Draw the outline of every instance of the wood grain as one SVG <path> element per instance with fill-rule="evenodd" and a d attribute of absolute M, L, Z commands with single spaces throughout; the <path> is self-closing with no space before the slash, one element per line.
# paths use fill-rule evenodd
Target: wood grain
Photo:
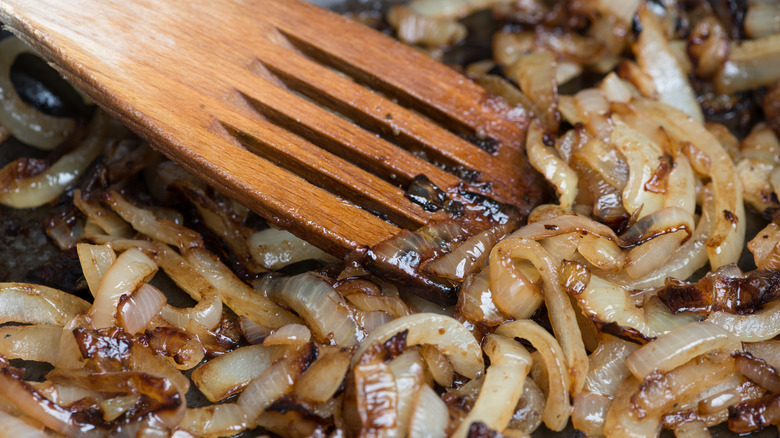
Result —
<path fill-rule="evenodd" d="M 456 190 L 464 181 L 411 153 L 420 151 L 437 162 L 472 170 L 480 184 L 470 188 L 526 210 L 543 197 L 539 178 L 528 164 L 523 152 L 524 120 L 511 120 L 504 108 L 468 79 L 383 35 L 337 15 L 298 0 L 3 0 L 0 4 L 0 20 L 96 102 L 176 162 L 276 224 L 340 257 L 360 247 L 375 245 L 400 231 L 444 219 L 444 213 L 429 213 L 403 196 L 405 185 L 422 173 L 444 190 Z M 492 154 L 477 148 L 456 134 L 487 137 L 499 146 Z M 359 84 L 370 84 L 374 92 Z"/>

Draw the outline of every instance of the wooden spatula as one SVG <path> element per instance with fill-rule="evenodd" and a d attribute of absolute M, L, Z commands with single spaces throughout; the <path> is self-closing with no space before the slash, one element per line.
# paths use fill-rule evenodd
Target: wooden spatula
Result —
<path fill-rule="evenodd" d="M 522 150 L 527 114 L 517 114 L 470 81 L 446 67 L 380 33 L 300 0 L 1 0 L 0 20 L 99 104 L 172 159 L 274 223 L 340 257 L 364 245 L 373 246 L 405 228 L 411 229 L 449 217 L 443 209 L 414 202 L 404 191 L 421 174 L 446 194 L 476 193 L 518 207 L 522 214 L 542 198 L 538 176 L 528 165 Z"/>

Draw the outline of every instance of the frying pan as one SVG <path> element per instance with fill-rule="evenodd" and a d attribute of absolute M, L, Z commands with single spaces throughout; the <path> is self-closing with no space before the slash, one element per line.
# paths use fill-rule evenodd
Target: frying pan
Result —
<path fill-rule="evenodd" d="M 69 202 L 61 202 L 37 208 L 19 210 L 0 205 L 0 282 L 35 282 L 71 291 L 78 288 L 81 278 L 77 260 L 73 252 L 62 252 L 49 240 L 44 231 L 45 222 L 58 213 L 67 211 Z M 51 75 L 57 75 L 42 62 L 31 62 L 14 70 L 15 83 L 20 93 L 36 102 L 38 106 L 50 104 L 55 94 L 62 98 L 63 83 L 56 85 L 57 80 L 52 81 Z M 465 63 L 490 56 L 490 35 L 494 29 L 482 25 L 484 21 L 473 26 L 471 40 L 451 55 L 447 61 Z M 361 12 L 372 11 L 380 13 L 399 0 L 310 0 L 311 2 L 338 12 Z M 0 166 L 4 166 L 11 161 L 21 156 L 44 159 L 46 153 L 24 145 L 12 138 L 0 144 Z M 571 438 L 583 436 L 569 427 L 561 433 L 553 433 L 541 427 L 534 437 L 552 437 Z M 73 101 L 58 102 L 56 96 L 48 112 L 75 110 Z M 194 387 L 187 396 L 189 405 L 194 406 L 204 404 L 205 400 Z M 44 367 L 28 367 L 26 378 L 35 378 L 49 370 Z M 712 431 L 714 437 L 733 436 L 728 430 L 722 427 Z M 40 79 L 55 90 L 54 94 L 38 88 Z M 771 436 L 774 430 L 768 430 L 753 436 Z M 8 37 L 7 33 L 0 32 L 0 38 Z"/>

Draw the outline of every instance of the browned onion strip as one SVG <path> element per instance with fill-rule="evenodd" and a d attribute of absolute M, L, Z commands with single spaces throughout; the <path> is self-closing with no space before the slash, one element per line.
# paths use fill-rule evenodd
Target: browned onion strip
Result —
<path fill-rule="evenodd" d="M 577 175 L 557 154 L 554 148 L 544 145 L 542 141 L 543 132 L 540 124 L 534 121 L 529 125 L 526 140 L 526 145 L 529 163 L 538 171 L 555 187 L 559 202 L 560 207 L 564 209 L 568 209 L 572 206 L 577 195 Z"/>
<path fill-rule="evenodd" d="M 117 128 L 113 125 L 118 123 L 103 112 L 98 111 L 90 124 L 88 132 L 75 149 L 61 156 L 56 162 L 39 172 L 34 172 L 34 176 L 29 176 L 28 159 L 22 158 L 8 164 L 0 172 L 0 180 L 4 182 L 0 192 L 0 203 L 16 208 L 28 208 L 41 206 L 57 199 L 68 187 L 73 185 L 84 173 L 90 165 L 100 154 L 109 137 L 115 133 L 111 131 Z"/>
<path fill-rule="evenodd" d="M 563 290 L 557 262 L 550 256 L 538 242 L 522 238 L 508 238 L 496 245 L 491 253 L 491 258 L 521 260 L 529 260 L 540 273 L 544 285 L 543 290 L 544 300 L 550 317 L 550 321 L 556 336 L 564 352 L 568 368 L 567 372 L 572 378 L 570 391 L 576 395 L 583 387 L 588 366 L 587 357 L 580 330 L 576 321 L 576 315 L 568 296 Z"/>
<path fill-rule="evenodd" d="M 759 269 L 776 269 L 780 268 L 780 246 L 777 245 L 780 243 L 780 227 L 776 222 L 771 222 L 757 234 L 755 238 L 748 242 L 747 247 L 753 255 L 755 263 Z"/>
<path fill-rule="evenodd" d="M 467 276 L 476 272 L 486 261 L 493 246 L 516 226 L 513 222 L 509 222 L 488 229 L 474 235 L 469 238 L 450 252 L 424 265 L 425 270 L 440 277 L 463 281 Z"/>
<path fill-rule="evenodd" d="M 13 322 L 35 324 L 43 324 L 64 325 L 78 314 L 84 313 L 89 310 L 90 304 L 82 299 L 62 291 L 44 286 L 22 283 L 0 283 L 0 323 Z"/>
<path fill-rule="evenodd" d="M 104 201 L 137 231 L 158 240 L 177 247 L 183 250 L 196 247 L 203 247 L 201 235 L 166 218 L 159 218 L 150 211 L 136 206 L 125 199 L 122 195 L 115 191 L 110 191 L 104 195 Z"/>
<path fill-rule="evenodd" d="M 522 393 L 524 382 L 531 367 L 531 357 L 525 348 L 511 339 L 490 333 L 484 340 L 483 349 L 492 362 L 488 369 L 478 398 L 470 411 L 453 435 L 455 437 L 466 437 L 472 424 L 476 422 L 481 422 L 491 429 L 499 431 L 503 430 L 507 427 Z M 521 330 L 507 328 L 508 333 L 515 334 L 522 331 L 522 327 L 516 327 Z M 548 424 L 554 430 L 560 430 L 555 428 Z"/>
<path fill-rule="evenodd" d="M 264 326 L 271 328 L 277 328 L 287 324 L 301 322 L 296 316 L 254 290 L 241 280 L 226 266 L 221 262 L 217 256 L 201 248 L 192 248 L 183 254 L 185 260 L 218 291 L 223 302 L 240 316 L 244 316 Z"/>
<path fill-rule="evenodd" d="M 99 226 L 106 235 L 101 240 L 126 239 L 132 238 L 133 230 L 128 223 L 110 209 L 97 202 L 83 197 L 80 189 L 75 189 L 73 197 L 73 203 L 79 210 L 87 216 L 89 223 Z"/>
<path fill-rule="evenodd" d="M 372 436 L 380 436 L 390 431 L 398 421 L 398 394 L 393 374 L 388 365 L 375 357 L 366 363 L 358 363 L 353 369 L 357 411 L 359 415 L 361 424 L 361 434 Z"/>
<path fill-rule="evenodd" d="M 568 422 L 571 409 L 569 398 L 570 389 L 573 376 L 565 361 L 565 354 L 557 340 L 542 327 L 530 320 L 524 320 L 504 323 L 494 333 L 510 338 L 518 338 L 528 340 L 541 356 L 547 375 L 547 398 L 542 416 L 543 421 L 547 427 L 555 431 L 562 431 Z"/>
<path fill-rule="evenodd" d="M 376 343 L 383 343 L 393 336 L 408 329 L 406 340 L 407 346 L 423 344 L 429 344 L 437 346 L 451 362 L 456 372 L 468 378 L 473 379 L 483 372 L 484 366 L 481 349 L 471 332 L 462 324 L 451 317 L 429 313 L 419 313 L 395 319 L 376 329 L 360 342 L 358 348 L 353 357 L 353 365 L 358 362 L 365 351 L 372 345 Z"/>
<path fill-rule="evenodd" d="M 36 54 L 33 50 L 18 38 L 13 37 L 4 39 L 0 44 L 0 108 L 0 123 L 15 137 L 21 141 L 44 150 L 51 150 L 64 141 L 68 135 L 76 130 L 76 121 L 69 118 L 51 116 L 41 112 L 22 100 L 12 82 L 10 76 L 11 67 L 15 59 L 20 55 L 25 53 Z"/>
<path fill-rule="evenodd" d="M 728 332 L 721 328 L 706 321 L 690 323 L 675 329 L 668 333 L 660 336 L 654 341 L 645 345 L 628 356 L 626 364 L 634 376 L 641 380 L 645 379 L 652 373 L 657 372 L 664 373 L 676 368 L 681 365 L 700 355 L 711 352 L 719 352 L 730 354 L 742 351 L 742 343 Z"/>
<path fill-rule="evenodd" d="M 709 163 L 708 168 L 714 192 L 715 210 L 715 228 L 706 246 L 707 252 L 713 269 L 737 261 L 743 247 L 746 223 L 740 184 L 731 159 L 717 139 L 703 126 L 687 118 L 684 113 L 667 105 L 649 100 L 638 98 L 631 102 L 636 108 L 662 126 L 672 138 L 683 143 L 689 143 L 692 149 L 696 149 L 707 157 Z"/>

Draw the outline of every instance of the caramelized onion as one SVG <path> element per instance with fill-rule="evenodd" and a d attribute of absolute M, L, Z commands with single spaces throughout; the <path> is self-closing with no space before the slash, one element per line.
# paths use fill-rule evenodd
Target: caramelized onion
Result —
<path fill-rule="evenodd" d="M 483 371 L 484 366 L 480 347 L 473 335 L 459 322 L 453 318 L 442 315 L 427 313 L 419 313 L 396 319 L 376 329 L 367 337 L 361 341 L 353 359 L 353 364 L 357 362 L 366 350 L 375 343 L 383 343 L 400 332 L 408 330 L 406 341 L 407 346 L 422 344 L 431 344 L 439 348 L 452 364 L 456 372 L 468 378 L 473 379 Z"/>
<path fill-rule="evenodd" d="M 722 352 L 728 354 L 742 351 L 742 343 L 728 332 L 709 322 L 703 321 L 690 323 L 675 329 L 668 333 L 660 336 L 654 341 L 647 344 L 628 356 L 626 364 L 634 376 L 641 380 L 643 380 L 652 373 L 657 372 L 665 373 L 689 361 L 699 355 L 711 352 Z"/>
<path fill-rule="evenodd" d="M 483 349 L 492 362 L 488 369 L 478 398 L 470 411 L 453 435 L 457 437 L 465 437 L 473 423 L 480 422 L 495 430 L 502 430 L 507 427 L 522 393 L 524 381 L 531 367 L 531 357 L 525 348 L 513 340 L 498 335 L 490 334 L 484 340 Z M 512 334 L 516 333 L 520 330 L 506 329 Z"/>

